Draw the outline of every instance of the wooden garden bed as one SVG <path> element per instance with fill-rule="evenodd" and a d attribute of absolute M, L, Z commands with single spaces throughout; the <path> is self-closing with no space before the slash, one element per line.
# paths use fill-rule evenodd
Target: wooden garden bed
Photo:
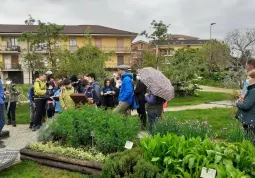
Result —
<path fill-rule="evenodd" d="M 9 137 L 10 132 L 8 131 L 3 131 L 1 132 L 0 133 L 0 139 L 6 138 Z"/>
<path fill-rule="evenodd" d="M 78 172 L 85 174 L 101 175 L 103 164 L 101 163 L 90 161 L 77 159 L 64 156 L 60 156 L 58 155 L 40 152 L 31 149 L 25 148 L 24 148 L 20 150 L 21 157 L 20 155 L 20 160 L 27 160 L 34 161 L 40 164 L 57 168 Z"/>

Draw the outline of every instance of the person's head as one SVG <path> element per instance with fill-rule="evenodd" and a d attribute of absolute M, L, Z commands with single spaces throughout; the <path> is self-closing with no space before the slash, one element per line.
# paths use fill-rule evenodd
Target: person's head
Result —
<path fill-rule="evenodd" d="M 9 85 L 13 82 L 12 81 L 10 78 L 6 78 L 6 84 Z"/>
<path fill-rule="evenodd" d="M 254 69 L 252 70 L 248 73 L 249 86 L 250 85 L 251 85 L 255 84 L 255 69 Z"/>
<path fill-rule="evenodd" d="M 85 80 L 82 80 L 81 84 L 84 88 L 88 89 L 90 86 L 90 82 L 88 80 L 84 79 Z"/>
<path fill-rule="evenodd" d="M 58 82 L 58 88 L 60 89 L 64 88 L 64 86 L 63 81 L 59 81 L 61 82 Z"/>
<path fill-rule="evenodd" d="M 78 78 L 79 82 L 80 81 L 84 79 L 84 76 L 83 75 L 79 75 Z"/>
<path fill-rule="evenodd" d="M 105 87 L 109 87 L 111 83 L 110 79 L 105 79 L 104 84 Z"/>
<path fill-rule="evenodd" d="M 46 75 L 44 73 L 40 73 L 42 74 L 39 74 L 39 80 L 44 81 L 46 80 Z"/>
<path fill-rule="evenodd" d="M 255 69 L 255 59 L 251 59 L 249 60 L 248 60 L 246 64 L 246 68 L 247 72 L 249 72 L 254 69 Z"/>
<path fill-rule="evenodd" d="M 120 76 L 126 72 L 127 72 L 129 67 L 125 65 L 119 65 L 121 66 L 117 66 L 117 71 Z"/>
<path fill-rule="evenodd" d="M 87 75 L 87 79 L 90 83 L 95 81 L 96 79 L 96 77 L 94 73 L 91 73 Z"/>
<path fill-rule="evenodd" d="M 79 81 L 78 80 L 77 76 L 76 75 L 72 75 L 70 79 L 72 83 Z"/>
<path fill-rule="evenodd" d="M 71 80 L 69 79 L 64 79 L 63 84 L 65 87 L 70 87 L 71 85 Z"/>

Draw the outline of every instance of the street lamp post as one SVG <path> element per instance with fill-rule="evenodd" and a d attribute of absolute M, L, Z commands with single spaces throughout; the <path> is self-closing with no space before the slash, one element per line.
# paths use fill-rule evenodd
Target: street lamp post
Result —
<path fill-rule="evenodd" d="M 210 62 L 212 62 L 212 46 L 211 37 L 211 33 L 212 29 L 211 31 L 213 25 L 217 24 L 215 23 L 211 23 L 210 26 Z"/>

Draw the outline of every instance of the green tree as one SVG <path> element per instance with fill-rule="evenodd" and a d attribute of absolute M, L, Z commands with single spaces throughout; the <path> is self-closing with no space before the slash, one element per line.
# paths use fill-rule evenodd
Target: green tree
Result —
<path fill-rule="evenodd" d="M 152 44 L 156 46 L 157 51 L 156 54 L 157 54 L 156 57 L 155 65 L 154 66 L 158 69 L 159 67 L 160 59 L 163 59 L 159 51 L 159 46 L 163 44 L 168 40 L 168 29 L 170 25 L 171 24 L 167 25 L 162 22 L 164 21 L 160 21 L 158 22 L 154 20 L 151 23 L 151 27 L 154 31 L 150 34 L 148 34 L 146 30 L 141 33 L 140 35 L 142 35 L 149 39 L 151 39 L 153 40 Z"/>
<path fill-rule="evenodd" d="M 230 50 L 228 46 L 228 45 L 223 42 L 220 42 L 216 40 L 212 40 L 203 45 L 203 46 L 200 50 L 201 53 L 203 57 L 206 61 L 207 68 L 209 72 L 209 73 L 214 72 L 219 72 L 224 70 L 225 68 L 230 66 L 232 61 L 232 57 L 230 54 Z M 210 57 L 210 53 L 211 55 L 211 60 Z"/>
<path fill-rule="evenodd" d="M 64 26 L 53 23 L 48 22 L 46 23 L 39 20 L 38 21 L 37 34 L 41 41 L 46 44 L 46 49 L 48 56 L 48 62 L 50 67 L 53 71 L 57 69 L 57 58 L 56 51 L 59 47 L 60 40 L 61 41 L 65 41 L 67 40 L 67 36 L 63 34 L 63 32 Z"/>
<path fill-rule="evenodd" d="M 38 35 L 32 30 L 24 32 L 23 32 L 19 40 L 26 43 L 26 48 L 22 50 L 22 55 L 23 57 L 22 62 L 25 68 L 28 70 L 29 74 L 29 83 L 31 80 L 31 72 L 33 77 L 35 73 L 35 71 L 46 69 L 43 61 L 43 57 L 41 54 L 37 53 L 36 52 L 36 45 L 42 41 Z M 30 14 L 29 17 L 25 22 L 26 25 L 34 25 L 35 21 L 35 20 Z"/>
<path fill-rule="evenodd" d="M 89 35 L 86 36 L 86 37 L 84 46 L 80 48 L 76 51 L 73 53 L 71 53 L 67 50 L 63 50 L 60 52 L 58 57 L 60 61 L 59 63 L 58 70 L 57 74 L 63 76 L 78 75 L 83 74 L 94 73 L 98 76 L 104 76 L 105 72 L 104 68 L 105 66 L 105 62 L 109 60 L 109 59 L 108 55 L 92 44 Z"/>
<path fill-rule="evenodd" d="M 165 71 L 171 80 L 171 81 L 176 82 L 184 82 L 189 81 L 195 79 L 206 66 L 202 56 L 199 50 L 190 48 L 182 48 L 184 49 L 179 49 L 171 59 L 169 64 Z"/>

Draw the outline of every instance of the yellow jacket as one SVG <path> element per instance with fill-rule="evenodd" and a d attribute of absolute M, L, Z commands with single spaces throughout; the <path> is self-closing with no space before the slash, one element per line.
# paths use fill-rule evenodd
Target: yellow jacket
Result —
<path fill-rule="evenodd" d="M 46 92 L 46 83 L 42 81 L 38 78 L 37 78 L 34 84 L 34 90 L 35 98 L 41 97 L 45 97 L 44 96 Z"/>
<path fill-rule="evenodd" d="M 62 89 L 59 97 L 61 107 L 64 109 L 66 106 L 68 110 L 73 109 L 75 109 L 75 104 L 71 97 L 69 96 L 72 94 L 74 94 L 74 88 L 73 87 L 69 88 L 66 88 Z"/>

